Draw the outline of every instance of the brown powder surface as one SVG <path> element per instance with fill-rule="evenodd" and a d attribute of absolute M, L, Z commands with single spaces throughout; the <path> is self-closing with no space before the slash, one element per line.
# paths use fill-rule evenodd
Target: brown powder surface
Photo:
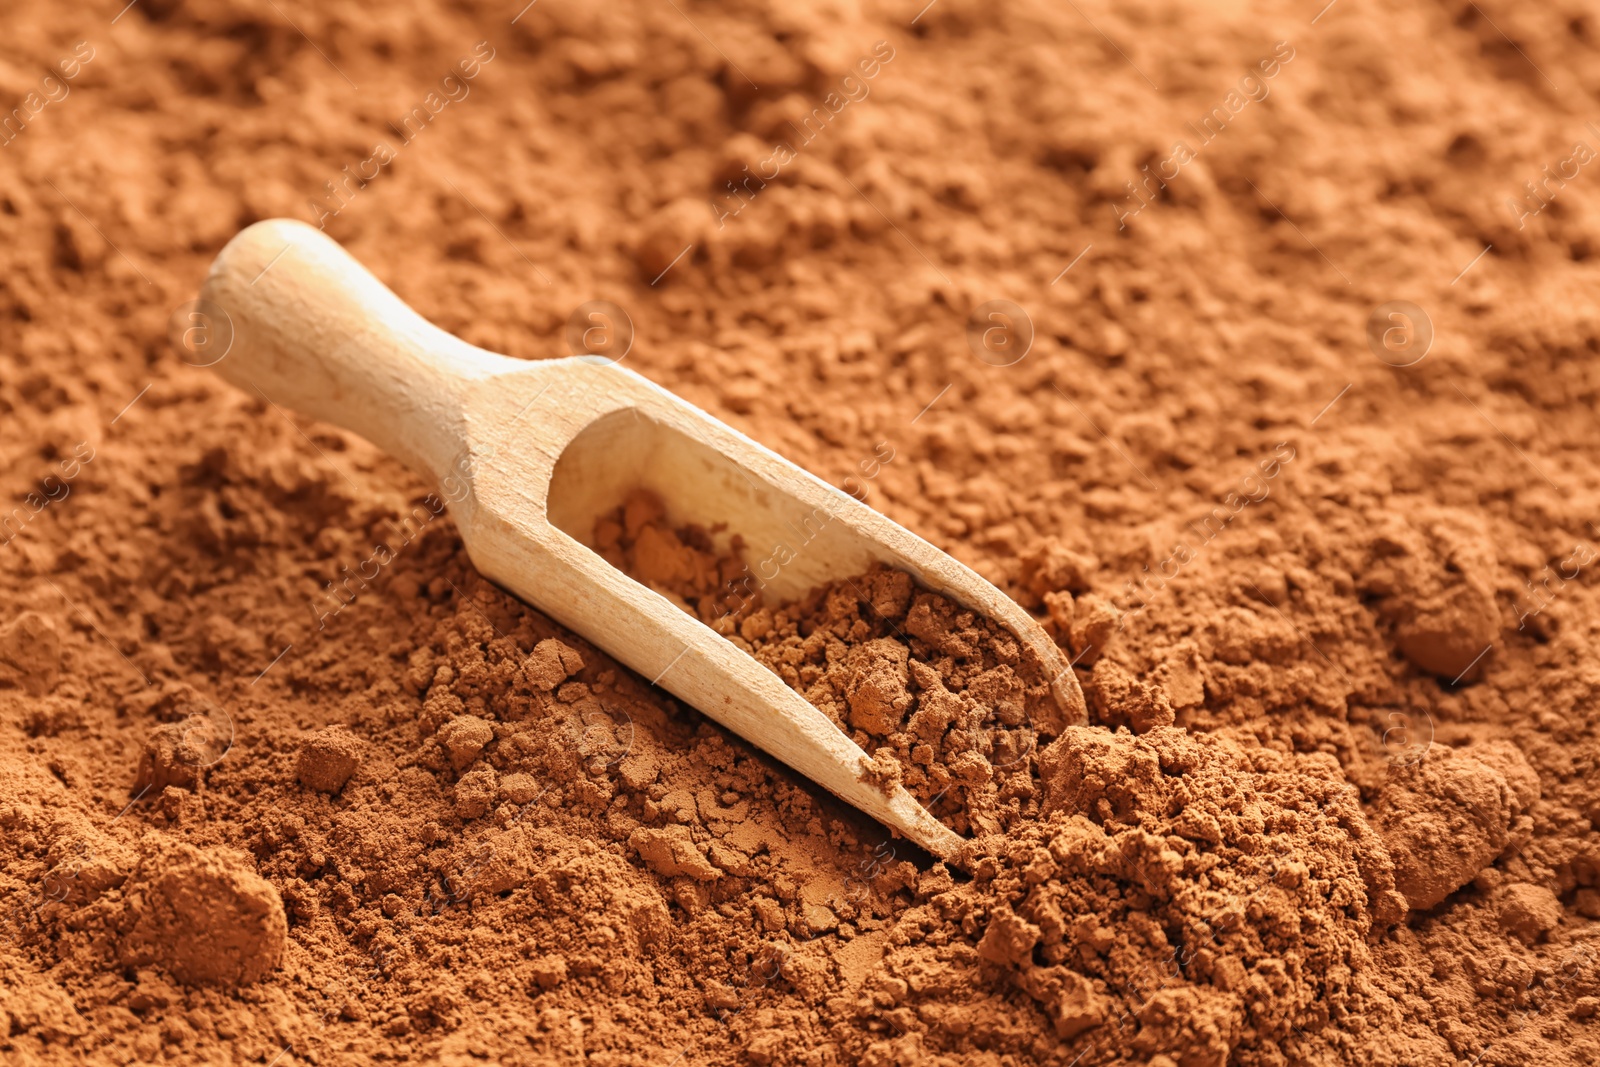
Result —
<path fill-rule="evenodd" d="M 87 6 L 18 1 L 0 19 L 0 1005 L 0 1058 L 9 1063 L 967 1064 L 1562 1065 L 1600 1062 L 1600 600 L 1596 153 L 1595 14 L 1573 3 L 986 4 L 490 3 L 313 4 L 298 0 L 155 0 Z M 363 441 L 224 383 L 203 367 L 212 326 L 181 315 L 215 253 L 243 224 L 285 214 L 321 224 L 430 320 L 474 343 L 532 360 L 595 344 L 594 301 L 628 334 L 625 363 L 957 555 L 1037 614 L 1076 664 L 1092 723 L 1036 739 L 1025 783 L 1003 773 L 949 816 L 994 815 L 970 873 L 946 870 L 479 578 L 439 495 Z M 918 714 L 917 649 L 834 589 L 759 649 L 777 662 L 834 624 L 868 634 L 803 685 L 849 729 L 898 752 L 900 653 Z M 645 553 L 661 588 L 717 588 L 730 556 L 711 542 Z"/>

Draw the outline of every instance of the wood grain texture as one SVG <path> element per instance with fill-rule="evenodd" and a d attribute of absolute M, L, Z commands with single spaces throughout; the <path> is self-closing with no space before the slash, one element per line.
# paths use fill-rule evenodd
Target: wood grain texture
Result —
<path fill-rule="evenodd" d="M 463 489 L 451 509 L 472 562 L 481 573 L 728 728 L 940 858 L 955 859 L 964 842 L 900 788 L 889 794 L 866 780 L 867 756 L 823 714 L 743 651 L 657 593 L 612 567 L 588 546 L 595 519 L 638 486 L 662 496 L 675 523 L 722 524 L 745 538 L 753 556 L 785 559 L 763 583 L 769 600 L 793 598 L 822 582 L 854 576 L 877 561 L 906 571 L 920 584 L 996 621 L 1014 633 L 1050 679 L 1058 715 L 1034 726 L 1051 734 L 1087 718 L 1082 692 L 1057 647 L 1027 613 L 979 575 L 887 518 L 633 372 L 590 356 L 523 362 L 476 348 L 429 324 L 323 233 L 297 221 L 269 220 L 245 229 L 217 256 L 202 294 L 228 313 L 234 328 L 233 346 L 215 369 L 230 381 L 273 402 L 358 433 L 432 480 L 456 479 Z"/>

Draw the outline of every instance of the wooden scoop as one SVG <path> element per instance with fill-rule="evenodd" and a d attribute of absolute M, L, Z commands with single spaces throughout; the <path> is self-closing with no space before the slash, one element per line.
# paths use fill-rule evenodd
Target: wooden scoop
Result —
<path fill-rule="evenodd" d="M 232 319 L 233 344 L 215 368 L 229 381 L 299 412 L 354 431 L 441 485 L 474 566 L 487 577 L 773 756 L 937 856 L 952 859 L 964 840 L 930 815 L 906 790 L 871 783 L 867 756 L 826 717 L 746 653 L 667 599 L 613 567 L 591 548 L 595 520 L 641 486 L 666 501 L 671 519 L 743 535 L 767 603 L 796 599 L 821 583 L 860 574 L 877 561 L 908 572 L 918 583 L 1006 626 L 1037 659 L 1050 682 L 1059 713 L 1046 731 L 1086 719 L 1082 694 L 1060 651 L 1029 615 L 977 574 L 895 523 L 637 374 L 591 355 L 527 362 L 481 350 L 429 324 L 322 232 L 296 221 L 272 220 L 252 225 L 229 242 L 211 268 L 202 295 Z"/>

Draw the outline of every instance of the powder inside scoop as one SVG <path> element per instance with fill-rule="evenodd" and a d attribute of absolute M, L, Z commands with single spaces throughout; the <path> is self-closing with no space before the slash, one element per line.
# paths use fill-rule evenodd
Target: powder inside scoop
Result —
<path fill-rule="evenodd" d="M 1035 811 L 1034 764 L 1039 737 L 1033 722 L 1053 699 L 1034 662 L 1012 633 L 941 595 L 917 588 L 906 573 L 881 567 L 816 588 L 795 603 L 768 605 L 759 594 L 743 596 L 748 573 L 735 544 L 720 552 L 710 530 L 669 524 L 660 500 L 642 489 L 596 525 L 597 548 L 609 561 L 726 635 L 828 716 L 869 755 L 882 785 L 902 784 L 949 827 L 964 835 L 1000 832 L 1020 816 Z"/>

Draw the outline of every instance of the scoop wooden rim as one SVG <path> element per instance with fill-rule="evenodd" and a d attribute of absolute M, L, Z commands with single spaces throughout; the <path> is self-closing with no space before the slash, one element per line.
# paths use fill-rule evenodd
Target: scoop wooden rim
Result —
<path fill-rule="evenodd" d="M 1050 682 L 1058 714 L 1034 727 L 1049 734 L 1086 719 L 1083 697 L 1070 666 L 1032 617 L 979 575 L 872 509 L 630 370 L 589 356 L 523 362 L 477 348 L 429 324 L 325 234 L 298 221 L 269 219 L 244 229 L 217 255 L 201 295 L 232 327 L 232 343 L 215 368 L 224 378 L 272 402 L 355 432 L 441 485 L 471 560 L 480 572 L 640 674 L 938 857 L 954 860 L 967 842 L 934 818 L 903 788 L 872 785 L 868 756 L 819 711 L 737 646 L 651 589 L 613 568 L 586 543 L 598 507 L 615 507 L 630 482 L 654 489 L 666 498 L 673 521 L 720 522 L 749 538 L 802 530 L 809 535 L 768 585 L 779 594 L 859 573 L 876 560 L 907 571 L 921 584 L 1010 629 Z"/>

